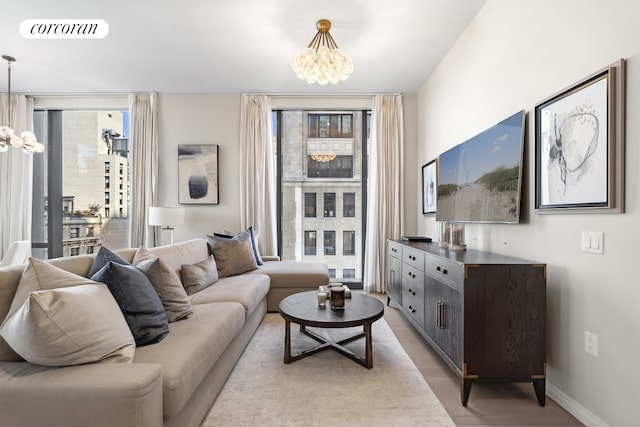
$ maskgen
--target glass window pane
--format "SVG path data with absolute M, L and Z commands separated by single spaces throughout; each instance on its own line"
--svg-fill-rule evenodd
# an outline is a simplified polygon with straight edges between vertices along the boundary
M 316 193 L 305 193 L 305 217 L 316 217 Z
M 335 210 L 336 212 L 336 193 L 324 193 L 324 217 L 335 217 L 336 215 Z
M 324 254 L 327 255 L 334 255 L 336 254 L 335 249 L 335 231 L 325 231 L 324 234 Z
M 343 196 L 343 217 L 355 217 L 355 193 L 344 193 Z
M 316 231 L 305 231 L 304 242 L 304 254 L 307 255 L 316 255 Z
M 355 255 L 355 231 L 343 231 L 343 254 L 346 255 Z

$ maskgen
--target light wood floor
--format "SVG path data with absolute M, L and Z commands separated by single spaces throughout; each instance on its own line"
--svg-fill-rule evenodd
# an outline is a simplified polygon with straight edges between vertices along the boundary
M 441 359 L 392 302 L 385 310 L 384 318 L 404 348 L 457 426 L 580 426 L 584 425 L 547 396 L 545 407 L 538 406 L 532 384 L 528 383 L 515 383 L 473 384 L 468 404 L 466 408 L 461 405 L 458 377 L 452 371 Z M 378 294 L 377 296 L 386 303 L 386 295 Z M 374 348 L 374 365 L 375 363 L 375 346 Z

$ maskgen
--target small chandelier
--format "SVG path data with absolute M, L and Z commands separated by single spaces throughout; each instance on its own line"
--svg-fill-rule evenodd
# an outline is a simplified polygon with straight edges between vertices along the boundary
M 336 158 L 336 154 L 332 152 L 315 152 L 310 155 L 311 159 L 315 161 L 324 163 L 329 162 L 335 159 Z
M 310 84 L 318 83 L 320 85 L 335 84 L 342 80 L 346 80 L 353 71 L 354 67 L 350 57 L 342 53 L 329 32 L 331 25 L 331 21 L 324 19 L 319 19 L 316 25 L 318 31 L 305 50 L 297 55 L 294 60 L 292 67 L 298 77 L 306 81 Z
M 15 61 L 15 58 L 7 55 L 3 55 L 2 58 L 6 60 L 8 64 L 8 100 L 7 104 L 8 120 L 8 126 L 0 126 L 0 152 L 6 152 L 10 145 L 18 148 L 22 148 L 25 153 L 30 154 L 34 152 L 40 153 L 44 151 L 44 145 L 38 142 L 34 133 L 29 131 L 25 131 L 20 134 L 20 136 L 17 136 L 11 126 L 11 63 Z

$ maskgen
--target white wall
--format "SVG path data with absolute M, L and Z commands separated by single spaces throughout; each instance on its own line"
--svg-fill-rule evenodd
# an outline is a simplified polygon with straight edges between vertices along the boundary
M 158 185 L 158 206 L 178 206 L 177 167 L 177 146 L 184 144 L 219 144 L 219 172 L 220 192 L 218 205 L 179 205 L 186 208 L 186 224 L 175 228 L 175 241 L 181 241 L 197 237 L 204 237 L 207 233 L 221 232 L 225 229 L 236 232 L 240 229 L 239 169 L 240 107 L 240 94 L 159 94 L 159 153 L 160 173 Z M 405 153 L 406 187 L 410 189 L 406 191 L 405 229 L 409 235 L 415 233 L 417 225 L 415 210 L 418 202 L 414 196 L 417 186 L 418 169 L 414 161 L 416 157 L 416 94 L 404 95 L 405 138 L 407 147 Z M 311 97 L 307 99 L 300 95 L 289 98 L 285 96 L 273 97 L 272 108 L 371 108 L 371 96 L 329 97 L 325 98 Z M 163 242 L 168 243 L 168 236 L 163 236 Z
M 466 140 L 521 109 L 527 110 L 526 168 L 524 185 L 523 220 L 519 225 L 472 224 L 467 227 L 467 243 L 470 248 L 496 252 L 547 263 L 547 316 L 548 320 L 547 365 L 548 394 L 588 425 L 640 426 L 640 395 L 635 386 L 640 375 L 640 319 L 638 312 L 640 289 L 637 273 L 636 241 L 640 240 L 640 213 L 638 209 L 638 161 L 640 77 L 640 26 L 637 19 L 640 15 L 640 3 L 624 0 L 539 0 L 533 1 L 489 0 L 418 94 L 418 165 L 423 164 L 455 145 Z M 620 58 L 627 58 L 626 193 L 626 214 L 542 215 L 534 214 L 534 105 Z M 605 254 L 597 255 L 581 252 L 581 234 L 583 230 L 605 232 Z M 422 215 L 416 208 L 419 235 L 438 236 L 435 218 Z M 598 334 L 600 352 L 597 358 L 583 352 L 584 330 Z

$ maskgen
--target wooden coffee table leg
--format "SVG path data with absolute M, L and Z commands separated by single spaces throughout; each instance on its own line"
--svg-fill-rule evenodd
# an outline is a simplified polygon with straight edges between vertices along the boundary
M 285 320 L 285 332 L 284 355 L 284 363 L 287 364 L 292 362 L 291 349 L 291 341 L 290 322 L 289 320 Z
M 366 350 L 365 351 L 365 367 L 371 369 L 373 366 L 372 338 L 371 330 L 372 322 L 365 322 L 363 326 L 364 330 Z

